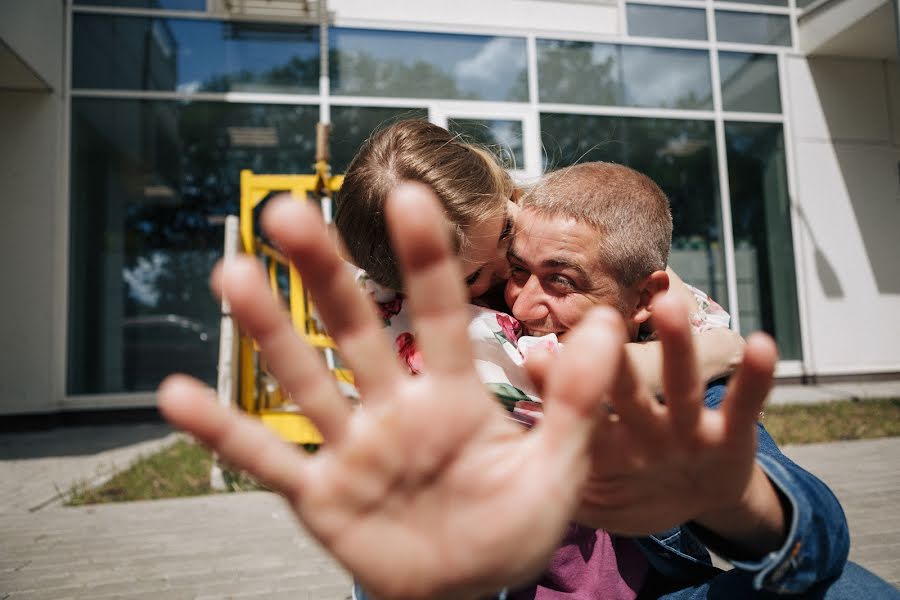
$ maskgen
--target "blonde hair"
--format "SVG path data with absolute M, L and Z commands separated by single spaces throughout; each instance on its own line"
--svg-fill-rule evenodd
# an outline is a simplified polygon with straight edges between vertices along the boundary
M 401 289 L 401 280 L 397 261 L 391 249 L 385 223 L 383 207 L 388 196 L 402 181 L 416 181 L 430 186 L 442 203 L 453 234 L 455 249 L 458 253 L 468 245 L 467 230 L 474 225 L 506 211 L 506 202 L 514 193 L 513 181 L 490 152 L 482 148 L 465 143 L 443 128 L 422 120 L 406 120 L 398 122 L 375 133 L 364 143 L 350 164 L 337 199 L 335 223 L 355 264 L 366 271 L 371 279 L 392 289 Z
M 620 286 L 629 287 L 655 271 L 665 269 L 671 244 L 672 232 L 672 219 L 668 199 L 662 190 L 648 177 L 632 169 L 615 163 L 591 162 L 561 169 L 546 176 L 534 187 L 523 195 L 521 205 L 523 210 L 532 210 L 543 216 L 570 218 L 588 225 L 597 231 L 598 257 L 604 269 L 614 276 Z

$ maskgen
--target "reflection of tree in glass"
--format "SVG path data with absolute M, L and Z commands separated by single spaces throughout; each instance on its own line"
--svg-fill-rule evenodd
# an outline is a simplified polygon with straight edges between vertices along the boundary
M 198 315 L 191 308 L 201 298 L 209 298 L 207 280 L 210 268 L 222 251 L 222 216 L 237 213 L 239 200 L 239 174 L 241 169 L 250 168 L 257 172 L 282 173 L 311 172 L 314 155 L 314 131 L 317 109 L 311 107 L 273 106 L 198 102 L 178 105 L 175 147 L 180 148 L 180 182 L 173 182 L 177 186 L 174 197 L 165 201 L 129 203 L 126 210 L 125 235 L 127 241 L 125 270 L 138 268 L 140 259 L 161 251 L 166 256 L 165 267 L 155 279 L 155 294 L 160 300 L 153 308 L 206 321 L 215 315 L 214 306 L 205 301 L 197 304 Z M 235 144 L 228 130 L 233 127 L 269 129 L 275 131 L 275 144 L 268 146 L 242 146 Z M 133 298 L 131 308 L 139 310 L 139 303 Z
M 601 46 L 588 42 L 562 41 L 550 41 L 540 40 L 538 47 L 539 96 L 541 101 L 584 104 L 621 105 L 622 92 L 618 74 L 614 71 L 617 67 L 615 54 L 598 52 L 595 48 Z
M 471 92 L 462 92 L 458 87 L 454 76 L 432 63 L 421 60 L 408 64 L 398 59 L 387 59 L 359 51 L 332 50 L 330 73 L 334 93 L 344 94 L 420 98 L 479 99 L 481 95 Z
M 714 127 L 712 122 L 668 119 L 650 119 L 559 114 L 541 114 L 542 140 L 546 154 L 545 159 L 548 168 L 558 168 L 577 163 L 598 160 L 625 164 L 651 177 L 669 197 L 673 216 L 673 249 L 704 250 L 707 256 L 705 264 L 710 273 L 706 280 L 707 290 L 714 298 L 725 301 L 725 291 L 715 288 L 716 282 L 722 279 L 716 265 L 723 265 L 716 167 Z
M 331 149 L 332 157 L 332 169 L 334 173 L 342 173 L 346 170 L 359 147 L 374 131 L 399 120 L 408 119 L 427 119 L 428 114 L 426 109 L 405 108 L 387 108 L 334 106 L 331 111 L 332 123 Z
M 319 63 L 318 56 L 303 58 L 294 56 L 285 64 L 260 72 L 244 69 L 234 73 L 214 74 L 209 77 L 201 84 L 199 91 L 204 92 L 250 91 L 263 92 L 318 93 Z

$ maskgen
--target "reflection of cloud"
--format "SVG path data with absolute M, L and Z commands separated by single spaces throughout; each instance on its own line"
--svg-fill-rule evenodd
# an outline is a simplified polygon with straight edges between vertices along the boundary
M 481 47 L 477 54 L 459 62 L 454 66 L 453 71 L 462 89 L 469 90 L 481 90 L 494 86 L 507 90 L 515 83 L 516 79 L 526 67 L 526 53 L 523 40 L 512 38 L 500 38 L 492 39 Z
M 154 252 L 149 259 L 145 257 L 138 257 L 136 265 L 132 268 L 124 268 L 122 272 L 123 279 L 128 287 L 128 295 L 136 301 L 146 306 L 156 307 L 160 298 L 160 292 L 157 286 L 158 279 L 163 272 L 168 262 L 167 256 L 161 252 Z
M 641 106 L 695 108 L 704 108 L 711 100 L 711 85 L 708 59 L 706 51 L 699 51 L 675 49 L 660 49 L 624 46 L 623 51 L 623 59 L 625 69 L 627 86 L 627 104 Z
M 189 82 L 185 82 L 178 84 L 176 89 L 178 93 L 187 94 L 193 94 L 197 92 L 201 87 L 201 81 L 191 81 Z
M 693 155 L 700 150 L 705 148 L 709 145 L 707 140 L 693 139 L 689 138 L 687 133 L 682 133 L 679 135 L 668 139 L 663 147 L 659 148 L 656 153 L 658 157 L 669 156 L 679 158 Z

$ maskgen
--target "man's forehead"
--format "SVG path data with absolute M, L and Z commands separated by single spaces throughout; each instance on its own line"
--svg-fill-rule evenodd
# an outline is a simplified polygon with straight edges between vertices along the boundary
M 547 215 L 538 213 L 531 209 L 521 211 L 515 223 L 512 247 L 518 253 L 525 252 L 529 254 L 561 253 L 582 256 L 587 260 L 594 258 L 597 245 L 597 234 L 588 226 L 570 217 L 559 215 Z

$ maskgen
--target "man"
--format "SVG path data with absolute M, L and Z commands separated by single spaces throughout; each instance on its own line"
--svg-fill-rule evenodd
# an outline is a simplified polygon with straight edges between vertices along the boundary
M 547 409 L 543 423 L 528 433 L 506 418 L 476 376 L 466 332 L 465 295 L 436 200 L 426 187 L 403 185 L 385 207 L 396 249 L 406 274 L 406 289 L 419 332 L 426 373 L 414 378 L 401 371 L 370 302 L 363 297 L 337 257 L 317 212 L 303 203 L 279 202 L 269 207 L 263 216 L 266 229 L 298 268 L 328 328 L 356 376 L 366 405 L 354 412 L 315 351 L 296 335 L 286 314 L 271 296 L 264 273 L 252 258 L 242 257 L 216 271 L 213 287 L 228 296 L 236 321 L 255 339 L 279 381 L 323 433 L 327 443 L 313 457 L 287 445 L 252 419 L 217 405 L 208 389 L 191 378 L 173 377 L 164 382 L 159 394 L 159 408 L 173 424 L 190 432 L 232 464 L 245 469 L 286 497 L 296 515 L 316 538 L 377 598 L 480 598 L 505 586 L 525 583 L 540 572 L 575 509 L 590 464 L 589 442 L 605 412 L 603 402 L 612 396 L 618 414 L 628 414 L 628 376 L 619 370 L 625 336 L 620 316 L 604 308 L 589 310 L 568 336 L 566 351 L 542 377 Z M 674 349 L 665 366 L 669 415 L 676 420 L 691 414 L 701 398 L 683 392 L 697 388 L 690 358 L 690 333 L 676 303 L 661 301 L 653 308 L 662 344 Z M 749 338 L 742 367 L 733 380 L 722 412 L 733 416 L 758 411 L 771 383 L 775 359 L 774 345 L 764 336 Z M 640 389 L 631 397 L 640 403 Z
M 735 596 L 761 590 L 784 593 L 822 592 L 825 583 L 841 575 L 849 545 L 846 520 L 838 502 L 825 485 L 781 454 L 754 414 L 726 405 L 723 416 L 695 405 L 676 420 L 666 418 L 664 406 L 647 394 L 636 404 L 632 385 L 621 386 L 613 395 L 616 423 L 606 426 L 595 442 L 594 464 L 577 521 L 619 533 L 644 536 L 675 524 L 690 523 L 637 541 L 652 569 L 643 589 L 661 591 L 687 588 L 682 595 L 706 594 L 712 589 Z M 668 288 L 667 261 L 673 225 L 666 196 L 651 179 L 629 168 L 611 163 L 585 163 L 550 174 L 523 198 L 509 255 L 511 274 L 505 296 L 512 313 L 532 335 L 555 333 L 564 340 L 594 305 L 610 305 L 623 316 L 630 342 L 653 334 L 653 300 Z M 740 571 L 723 577 L 712 567 L 703 542 L 730 559 Z M 679 402 L 679 396 L 698 397 L 701 391 L 668 385 L 666 403 Z M 719 406 L 725 389 L 720 385 L 709 388 L 705 400 L 709 409 Z M 689 346 L 665 345 L 666 360 L 678 352 L 691 354 Z M 672 324 L 656 323 L 660 334 Z M 619 406 L 617 393 L 630 398 Z

